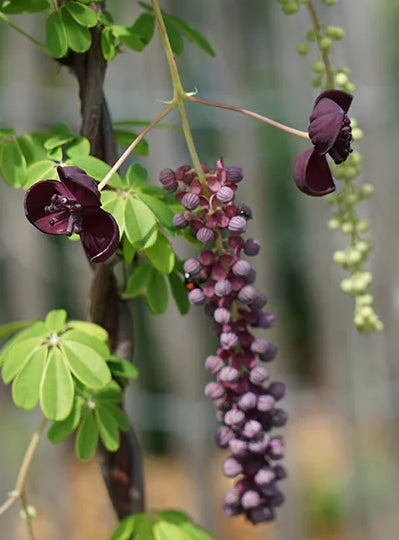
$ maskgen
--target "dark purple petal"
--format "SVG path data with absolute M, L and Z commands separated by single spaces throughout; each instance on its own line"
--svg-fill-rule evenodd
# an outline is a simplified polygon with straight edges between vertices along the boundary
M 25 195 L 24 206 L 26 217 L 32 224 L 42 232 L 49 234 L 58 235 L 66 234 L 69 214 L 64 218 L 51 225 L 48 221 L 52 218 L 60 218 L 60 215 L 46 213 L 45 209 L 51 202 L 52 195 L 68 195 L 66 188 L 63 184 L 55 180 L 45 180 L 36 183 L 32 187 L 28 189 Z
M 322 99 L 326 98 L 333 101 L 337 104 L 343 109 L 346 114 L 353 100 L 353 96 L 347 93 L 340 90 L 327 90 L 318 96 L 315 101 L 315 107 Z
M 311 116 L 310 117 L 310 123 L 308 131 L 311 141 L 315 148 L 318 154 L 322 155 L 327 153 L 334 145 L 340 133 L 343 123 L 345 112 L 336 102 L 329 99 L 325 98 L 320 100 L 314 108 Z
M 63 167 L 59 166 L 57 169 L 58 174 L 62 183 L 64 183 L 71 195 L 81 204 L 86 207 L 92 206 L 97 207 L 101 206 L 100 197 L 100 193 L 98 190 L 97 185 L 94 179 L 88 175 L 87 175 L 85 171 L 77 167 L 72 166 L 68 167 Z
M 296 160 L 294 170 L 294 179 L 298 188 L 303 192 L 312 196 L 322 196 L 332 192 L 335 190 L 335 185 L 330 171 L 325 156 L 320 156 L 315 150 L 309 149 L 301 154 Z
M 116 222 L 112 215 L 99 208 L 91 209 L 86 208 L 82 215 L 82 231 L 80 235 L 83 246 L 90 260 L 97 263 L 104 261 L 114 254 L 119 245 L 119 230 Z

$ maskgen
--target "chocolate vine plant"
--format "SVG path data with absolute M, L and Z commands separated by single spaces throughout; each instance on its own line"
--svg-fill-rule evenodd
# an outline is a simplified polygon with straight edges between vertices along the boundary
M 382 331 L 382 325 L 372 307 L 371 274 L 363 268 L 372 245 L 363 235 L 369 224 L 357 214 L 356 205 L 373 193 L 372 185 L 356 183 L 362 159 L 351 143 L 361 137 L 361 131 L 348 116 L 354 88 L 348 67 L 334 68 L 331 62 L 332 41 L 343 38 L 343 29 L 322 24 L 315 10 L 320 2 L 333 6 L 336 0 L 278 0 L 286 14 L 296 13 L 301 6 L 309 12 L 311 27 L 297 51 L 305 55 L 314 44 L 313 85 L 321 90 L 313 104 L 309 93 L 310 125 L 306 132 L 288 127 L 257 113 L 225 103 L 215 103 L 183 89 L 176 60 L 183 50 L 184 37 L 212 56 L 216 55 L 204 36 L 177 16 L 162 11 L 157 0 L 139 2 L 142 12 L 129 27 L 115 22 L 105 2 L 84 0 L 1 0 L 0 19 L 20 33 L 61 66 L 65 66 L 78 81 L 82 122 L 79 135 L 64 124 L 18 136 L 11 128 L 0 129 L 0 165 L 2 177 L 10 187 L 25 189 L 25 215 L 40 232 L 80 239 L 93 272 L 87 320 L 69 320 L 64 310 L 51 310 L 43 320 L 13 322 L 1 326 L 0 337 L 5 341 L 0 356 L 3 383 L 11 385 L 14 404 L 28 411 L 39 404 L 43 416 L 30 441 L 14 487 L 0 507 L 1 516 L 19 499 L 25 513 L 28 537 L 34 539 L 34 510 L 27 500 L 26 480 L 40 437 L 46 428 L 49 442 L 56 443 L 74 435 L 76 454 L 81 461 L 91 459 L 98 449 L 109 497 L 120 520 L 111 540 L 156 538 L 205 540 L 211 537 L 184 513 L 172 510 L 154 511 L 145 505 L 141 451 L 124 407 L 124 388 L 138 373 L 132 362 L 133 337 L 130 304 L 137 295 L 144 295 L 153 314 L 166 312 L 169 288 L 182 316 L 191 304 L 203 307 L 217 331 L 219 348 L 205 360 L 205 369 L 215 378 L 205 386 L 205 394 L 213 401 L 220 426 L 215 437 L 216 444 L 230 452 L 224 463 L 224 475 L 237 479 L 224 496 L 224 512 L 229 516 L 243 514 L 252 524 L 273 520 L 284 498 L 280 485 L 287 473 L 281 462 L 284 452 L 283 438 L 274 431 L 286 424 L 287 414 L 278 404 L 285 391 L 284 383 L 273 380 L 264 364 L 274 359 L 278 348 L 255 329 L 270 329 L 275 317 L 264 309 L 266 298 L 255 286 L 256 272 L 248 259 L 259 254 L 260 241 L 246 236 L 253 211 L 240 200 L 238 189 L 245 175 L 240 167 L 223 161 L 223 149 L 215 149 L 215 164 L 205 165 L 198 156 L 185 108 L 185 101 L 246 115 L 308 141 L 308 147 L 293 165 L 293 178 L 300 191 L 311 196 L 326 196 L 334 211 L 328 226 L 349 236 L 348 248 L 335 253 L 334 260 L 349 272 L 341 288 L 355 298 L 354 322 L 361 332 Z M 141 53 L 151 41 L 157 28 L 170 71 L 172 97 L 158 116 L 148 122 L 139 135 L 114 128 L 103 90 L 106 67 L 124 47 Z M 131 153 L 148 154 L 147 136 L 174 108 L 178 110 L 190 164 L 160 171 L 160 188 L 151 183 L 146 169 L 134 160 L 122 175 L 120 168 Z M 12 16 L 35 12 L 47 12 L 46 37 L 43 42 L 21 30 Z M 169 238 L 179 235 L 189 241 L 198 254 L 183 262 L 174 251 Z M 117 267 L 123 267 L 124 282 L 118 278 Z M 118 156 L 118 145 L 128 147 Z

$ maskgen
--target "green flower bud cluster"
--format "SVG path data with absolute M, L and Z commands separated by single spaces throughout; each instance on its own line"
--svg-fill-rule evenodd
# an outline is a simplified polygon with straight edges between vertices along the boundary
M 282 11 L 287 15 L 292 15 L 296 13 L 299 9 L 301 5 L 301 4 L 305 4 L 309 2 L 309 0 L 277 0 L 282 6 Z

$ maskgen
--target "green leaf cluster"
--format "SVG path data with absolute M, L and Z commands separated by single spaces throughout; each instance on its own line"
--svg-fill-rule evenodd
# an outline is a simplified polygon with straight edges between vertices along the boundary
M 0 11 L 7 14 L 25 14 L 43 11 L 50 7 L 50 0 L 3 0 L 0 4 Z
M 112 534 L 110 540 L 151 540 L 161 540 L 165 539 L 182 540 L 215 540 L 210 534 L 202 528 L 194 523 L 187 514 L 174 510 L 165 510 L 160 512 L 140 513 L 130 516 L 122 520 Z

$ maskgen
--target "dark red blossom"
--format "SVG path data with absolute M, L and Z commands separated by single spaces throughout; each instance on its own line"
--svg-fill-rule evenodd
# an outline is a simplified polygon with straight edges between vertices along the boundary
M 73 232 L 79 234 L 85 251 L 92 262 L 102 262 L 109 258 L 117 249 L 119 244 L 119 230 L 116 222 L 112 215 L 101 209 L 100 193 L 94 180 L 83 170 L 75 166 L 65 167 L 58 166 L 57 170 L 60 180 L 45 180 L 36 183 L 26 192 L 24 206 L 27 219 L 37 228 L 46 234 L 71 236 Z
M 336 164 L 344 162 L 352 150 L 350 145 L 352 140 L 350 121 L 347 115 L 352 99 L 351 95 L 339 90 L 328 90 L 319 95 L 315 102 L 308 130 L 309 136 L 314 148 L 305 151 L 296 160 L 294 171 L 294 178 L 298 188 L 308 195 L 317 196 L 325 195 L 335 190 L 335 185 L 327 163 L 326 154 L 330 155 Z

